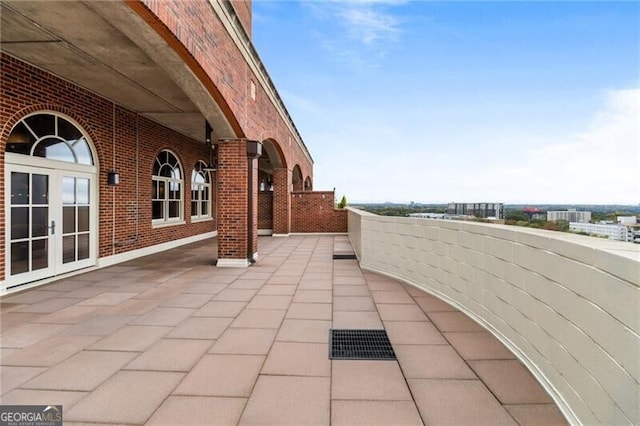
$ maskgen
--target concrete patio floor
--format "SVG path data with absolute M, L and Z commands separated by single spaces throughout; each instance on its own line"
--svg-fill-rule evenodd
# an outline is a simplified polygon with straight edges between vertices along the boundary
M 78 275 L 0 299 L 1 404 L 63 404 L 64 423 L 151 424 L 293 424 L 499 424 L 565 424 L 565 420 L 549 396 L 515 357 L 497 340 L 468 317 L 437 298 L 383 276 L 361 271 L 356 260 L 333 259 L 334 251 L 350 250 L 346 236 L 261 237 L 259 241 L 260 262 L 248 269 L 219 269 L 212 266 L 216 240 L 207 240 L 115 266 Z M 331 328 L 386 329 L 399 361 L 331 361 L 328 357 L 328 335 Z

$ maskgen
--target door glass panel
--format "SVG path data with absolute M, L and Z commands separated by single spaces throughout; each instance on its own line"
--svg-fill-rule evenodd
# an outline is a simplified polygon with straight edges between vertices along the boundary
M 68 121 L 58 116 L 58 136 L 68 141 L 76 140 L 82 138 L 82 135 L 78 129 L 72 124 Z
M 76 235 L 71 235 L 69 236 L 63 236 L 63 263 L 67 263 L 72 262 L 76 260 L 75 252 L 76 248 L 75 245 L 75 241 Z
M 63 206 L 63 234 L 67 234 L 76 232 L 76 218 L 75 213 L 76 215 L 75 209 L 76 210 L 75 206 Z
M 89 179 L 77 178 L 76 181 L 76 204 L 89 204 Z
M 78 235 L 78 260 L 86 259 L 89 258 L 89 234 L 80 234 L 82 235 Z
M 25 173 L 13 172 L 11 174 L 11 204 L 29 204 L 29 174 Z
M 85 232 L 89 231 L 89 207 L 87 206 L 81 206 L 79 207 L 78 208 L 78 218 L 77 216 L 78 224 L 77 228 L 78 227 L 77 231 L 80 232 Z
M 80 164 L 93 165 L 92 155 L 87 141 L 83 138 L 80 139 L 72 142 L 72 146 L 76 156 L 77 162 Z
M 46 135 L 51 135 L 55 134 L 55 116 L 50 114 L 40 114 L 31 116 L 24 119 L 27 125 L 32 129 L 34 133 L 40 137 Z
M 29 238 L 29 207 L 11 207 L 11 240 L 23 239 L 24 238 Z
M 75 204 L 75 179 L 71 177 L 64 177 L 62 181 L 62 200 L 63 204 Z
M 32 204 L 48 204 L 48 191 L 49 193 L 48 184 L 48 175 L 32 174 Z
M 8 139 L 6 151 L 9 152 L 25 155 L 30 155 L 32 145 L 35 143 L 36 139 L 32 133 L 27 128 L 23 122 L 19 122 L 13 129 Z
M 53 160 L 76 163 L 75 157 L 73 152 L 67 143 L 57 138 L 49 137 L 40 141 L 39 141 L 34 150 L 33 155 L 35 156 L 42 157 Z
M 29 244 L 28 240 L 23 242 L 13 243 L 11 245 L 11 269 L 10 273 L 13 275 L 29 271 Z
M 32 237 L 37 237 L 46 236 L 48 233 L 48 207 L 32 207 L 32 224 L 31 222 L 32 229 Z
M 46 239 L 41 239 L 32 241 L 32 270 L 36 270 L 46 268 L 48 267 L 48 239 L 44 238 Z

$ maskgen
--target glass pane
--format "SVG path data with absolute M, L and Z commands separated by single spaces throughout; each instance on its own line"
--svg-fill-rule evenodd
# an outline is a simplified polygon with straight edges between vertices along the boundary
M 82 207 L 78 207 L 78 227 L 77 231 L 80 232 L 88 232 L 89 230 L 89 207 L 87 206 L 80 206 Z
M 191 197 L 192 201 L 194 201 L 198 200 L 198 193 L 197 189 L 192 189 L 191 193 Z
M 177 201 L 170 201 L 169 204 L 169 218 L 176 218 L 180 217 L 179 207 L 180 203 Z
M 208 202 L 202 202 L 201 205 L 202 212 L 201 213 L 202 216 L 208 216 L 209 212 L 208 211 Z
M 32 260 L 32 270 L 36 270 L 46 268 L 48 267 L 48 239 L 41 239 L 32 241 L 32 254 L 31 252 Z
M 26 155 L 30 155 L 32 145 L 35 143 L 36 139 L 33 135 L 21 121 L 12 130 L 8 138 L 6 151 L 8 152 Z
M 32 174 L 32 204 L 48 204 L 48 175 Z
M 53 160 L 76 163 L 76 160 L 70 147 L 64 142 L 56 138 L 48 138 L 43 140 L 42 140 L 37 144 L 33 153 L 34 156 L 42 157 Z
M 33 207 L 32 210 L 32 237 L 39 237 L 48 235 L 48 207 Z
M 89 234 L 80 234 L 82 235 L 78 235 L 78 260 L 86 259 L 89 258 Z
M 71 145 L 76 156 L 77 162 L 81 164 L 92 165 L 93 163 L 92 155 L 88 143 L 83 137 L 82 139 L 72 142 Z
M 180 183 L 176 182 L 169 182 L 169 191 L 170 189 L 169 199 L 180 199 Z
M 160 170 L 161 164 L 158 159 L 157 157 L 156 160 L 154 163 L 153 171 L 153 175 L 158 176 L 159 176 L 159 172 Z
M 194 183 L 205 183 L 205 177 L 200 173 L 196 173 L 193 179 Z
M 203 187 L 202 192 L 202 200 L 209 200 L 209 187 Z
M 191 203 L 191 215 L 194 216 L 198 216 L 197 206 L 197 202 L 193 201 Z
M 163 203 L 162 201 L 153 201 L 152 204 L 152 219 L 162 219 L 163 217 L 162 209 Z
M 51 135 L 55 135 L 55 116 L 48 114 L 39 114 L 23 119 L 27 124 L 34 132 L 38 137 L 42 137 Z
M 164 164 L 160 169 L 158 175 L 162 177 L 171 177 L 173 169 L 168 165 Z
M 71 177 L 63 177 L 62 186 L 62 200 L 63 204 L 75 204 L 75 178 Z
M 21 273 L 29 271 L 29 241 L 24 242 L 14 243 L 11 244 L 11 275 L 15 275 Z
M 25 238 L 29 238 L 29 207 L 11 207 L 11 239 L 13 240 Z
M 152 183 L 152 199 L 156 199 L 159 198 L 159 191 L 158 187 L 160 183 L 157 181 L 153 180 Z
M 58 116 L 58 136 L 65 140 L 70 141 L 77 140 L 83 137 L 81 132 L 72 124 L 68 121 Z
M 77 178 L 76 181 L 76 204 L 89 204 L 89 179 Z
M 63 209 L 63 234 L 67 234 L 76 232 L 76 210 L 75 206 L 64 206 Z
M 13 172 L 11 174 L 11 204 L 29 204 L 29 174 L 25 173 Z
M 67 236 L 63 237 L 63 263 L 67 263 L 72 262 L 76 260 L 75 249 L 75 235 L 70 235 L 72 236 Z
M 165 190 L 166 182 L 162 181 L 164 182 L 158 182 L 158 199 L 164 199 L 165 197 Z
M 180 169 L 176 164 L 175 168 L 172 169 L 172 178 L 177 179 L 181 179 L 181 171 Z

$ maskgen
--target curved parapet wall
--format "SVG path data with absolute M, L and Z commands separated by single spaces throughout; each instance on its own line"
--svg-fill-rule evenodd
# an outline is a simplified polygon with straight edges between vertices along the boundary
M 462 310 L 494 334 L 521 359 L 549 392 L 571 423 L 640 424 L 640 245 L 561 233 L 479 223 L 377 216 L 350 208 L 349 213 L 349 236 L 363 268 L 397 278 L 437 296 Z

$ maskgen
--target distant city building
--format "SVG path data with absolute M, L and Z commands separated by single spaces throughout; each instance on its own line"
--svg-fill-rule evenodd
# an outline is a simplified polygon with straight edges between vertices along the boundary
M 617 222 L 624 225 L 632 225 L 637 224 L 637 217 L 635 216 L 617 216 Z
M 565 211 L 547 211 L 547 221 L 551 222 L 564 221 L 568 222 L 587 223 L 591 221 L 591 212 L 585 211 L 577 211 L 574 209 L 570 209 Z
M 638 231 L 638 227 L 620 224 L 614 224 L 602 222 L 596 223 L 591 223 L 569 222 L 569 230 L 576 232 L 583 232 L 588 234 L 606 237 L 612 240 L 631 242 L 635 242 L 634 240 L 635 236 Z
M 447 213 L 450 215 L 465 215 L 483 218 L 487 218 L 504 219 L 504 203 L 448 203 Z
M 527 207 L 523 209 L 523 212 L 528 216 L 530 220 L 546 220 L 546 214 L 543 209 L 535 207 Z
M 408 217 L 419 218 L 440 219 L 449 219 L 449 217 L 444 217 L 447 216 L 443 213 L 412 213 L 407 215 Z

